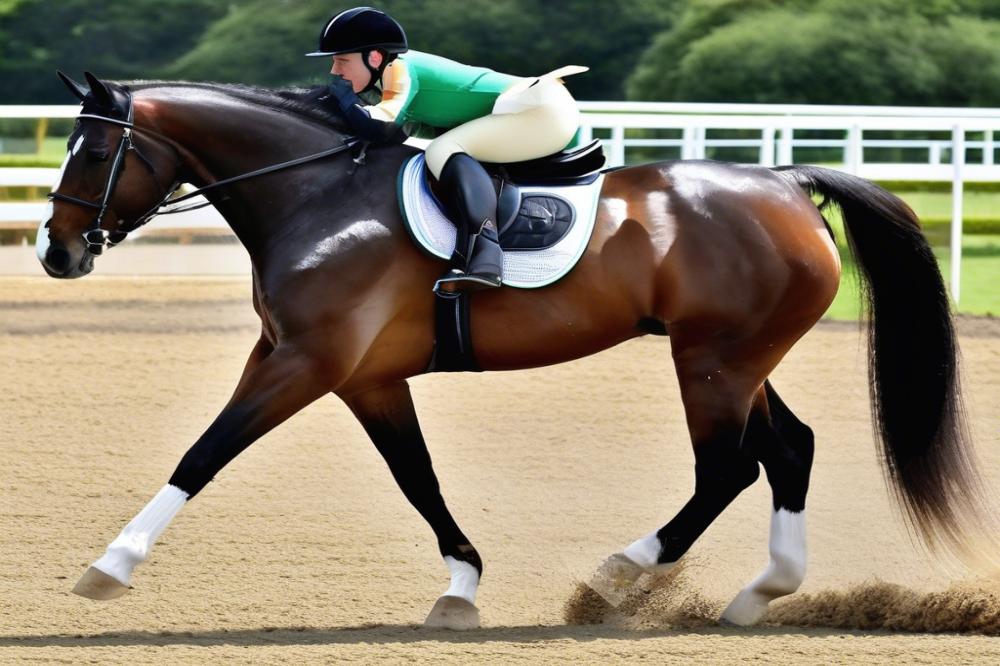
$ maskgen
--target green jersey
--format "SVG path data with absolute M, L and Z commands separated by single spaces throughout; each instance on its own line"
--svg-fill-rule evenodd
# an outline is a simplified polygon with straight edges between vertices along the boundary
M 501 73 L 485 68 L 465 65 L 442 57 L 411 50 L 401 55 L 386 68 L 383 75 L 381 101 L 367 109 L 373 119 L 393 122 L 404 127 L 407 134 L 414 135 L 425 134 L 419 130 L 426 126 L 442 129 L 450 129 L 477 118 L 490 115 L 497 97 L 522 78 Z

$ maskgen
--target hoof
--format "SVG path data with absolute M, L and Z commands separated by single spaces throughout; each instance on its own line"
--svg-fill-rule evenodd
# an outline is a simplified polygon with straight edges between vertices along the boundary
M 89 567 L 72 590 L 74 594 L 95 600 L 111 600 L 122 596 L 132 588 L 124 585 L 114 578 L 93 567 Z
M 623 554 L 619 553 L 607 558 L 600 566 L 586 585 L 600 596 L 611 606 L 616 608 L 622 603 L 636 581 L 645 573 L 644 569 Z
M 748 590 L 742 590 L 721 615 L 719 622 L 722 626 L 747 627 L 756 624 L 766 613 L 768 609 L 769 599 L 758 593 Z
M 476 629 L 480 627 L 479 608 L 460 597 L 444 595 L 437 600 L 424 623 L 424 627 L 458 630 Z

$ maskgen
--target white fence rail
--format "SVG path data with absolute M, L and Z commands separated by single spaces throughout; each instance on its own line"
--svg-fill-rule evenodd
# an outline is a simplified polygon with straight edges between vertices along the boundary
M 678 148 L 681 159 L 705 159 L 709 148 L 755 148 L 759 165 L 795 164 L 795 148 L 839 148 L 841 162 L 832 166 L 866 178 L 880 180 L 931 180 L 952 182 L 951 263 L 950 290 L 956 303 L 960 297 L 964 182 L 969 181 L 1000 181 L 1000 165 L 996 164 L 997 137 L 1000 132 L 1000 109 L 969 109 L 947 108 L 655 103 L 582 102 L 585 141 L 600 132 L 609 136 L 604 141 L 611 165 L 626 164 L 629 147 Z M 897 148 L 927 150 L 927 159 L 922 162 L 884 163 L 865 161 L 865 150 L 871 148 Z M 865 132 L 890 132 L 922 134 L 945 132 L 949 139 L 865 139 Z M 627 130 L 679 130 L 678 139 L 628 138 Z M 754 139 L 709 138 L 710 131 L 741 130 L 758 133 Z M 838 139 L 796 138 L 796 133 L 817 130 L 842 134 Z M 979 162 L 967 163 L 968 151 L 979 150 Z M 942 151 L 950 150 L 950 163 L 943 163 Z
M 878 180 L 928 180 L 952 182 L 953 205 L 951 233 L 951 293 L 958 302 L 960 286 L 963 184 L 967 181 L 1000 181 L 1000 169 L 996 157 L 1000 142 L 1000 109 L 663 103 L 581 102 L 583 139 L 602 136 L 610 166 L 626 165 L 630 152 L 639 149 L 658 149 L 683 159 L 703 159 L 719 149 L 755 150 L 757 163 L 767 166 L 795 163 L 796 150 L 824 148 L 833 152 L 832 166 L 866 178 Z M 0 187 L 19 186 L 52 187 L 57 169 L 0 169 Z M 72 118 L 79 112 L 79 106 L 0 106 L 0 118 Z M 211 209 L 156 222 L 159 228 L 221 227 L 226 223 Z M 0 223 L 37 221 L 44 213 L 44 204 L 0 202 Z M 922 159 L 891 163 L 866 160 L 866 152 L 880 149 L 901 149 Z M 870 135 L 890 131 L 914 134 L 913 139 Z M 676 135 L 668 138 L 647 136 L 652 131 Z M 740 137 L 720 136 L 739 129 Z M 802 136 L 822 130 L 825 137 Z M 967 161 L 968 153 L 976 153 L 979 159 Z

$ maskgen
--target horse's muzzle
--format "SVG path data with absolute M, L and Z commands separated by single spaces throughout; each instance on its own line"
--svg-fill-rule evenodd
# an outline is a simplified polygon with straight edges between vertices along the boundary
M 73 253 L 60 243 L 51 243 L 41 259 L 42 267 L 50 277 L 65 279 L 72 279 L 82 277 L 90 273 L 94 267 L 92 254 L 84 251 L 80 259 L 75 261 Z

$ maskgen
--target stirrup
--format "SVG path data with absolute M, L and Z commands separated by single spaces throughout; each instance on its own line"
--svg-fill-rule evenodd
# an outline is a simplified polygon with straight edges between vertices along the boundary
M 450 274 L 437 280 L 432 291 L 440 295 L 448 296 L 494 288 L 502 286 L 502 281 L 498 275 L 460 274 Z

